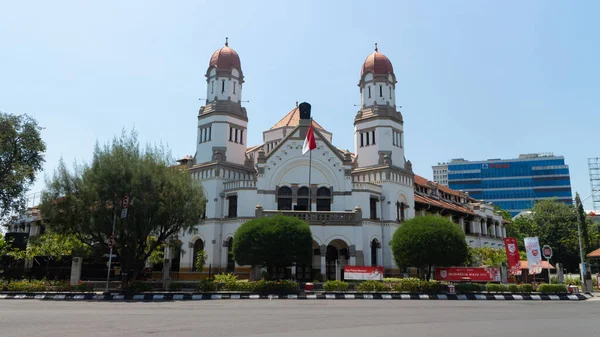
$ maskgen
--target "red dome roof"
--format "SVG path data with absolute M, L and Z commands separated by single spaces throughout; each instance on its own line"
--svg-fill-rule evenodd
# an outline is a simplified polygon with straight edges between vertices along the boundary
M 215 66 L 217 69 L 230 70 L 235 68 L 241 71 L 241 64 L 240 59 L 236 51 L 228 47 L 228 43 L 226 42 L 225 46 L 218 50 L 213 53 L 210 60 L 209 64 L 209 68 Z
M 393 73 L 393 67 L 391 61 L 383 54 L 378 52 L 377 48 L 374 52 L 367 57 L 363 65 L 361 72 L 361 76 L 369 72 L 373 73 L 375 75 L 385 75 Z

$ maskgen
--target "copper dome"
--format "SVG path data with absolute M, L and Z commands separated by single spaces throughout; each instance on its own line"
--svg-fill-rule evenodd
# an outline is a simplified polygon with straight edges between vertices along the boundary
M 210 60 L 209 64 L 209 68 L 215 67 L 219 70 L 226 70 L 237 69 L 241 72 L 241 64 L 240 59 L 236 51 L 229 47 L 228 46 L 228 42 L 226 42 L 225 46 L 214 52 Z
M 391 62 L 385 55 L 381 53 L 376 49 L 374 52 L 367 57 L 362 67 L 361 76 L 369 72 L 373 73 L 375 75 L 385 75 L 393 73 L 393 67 Z

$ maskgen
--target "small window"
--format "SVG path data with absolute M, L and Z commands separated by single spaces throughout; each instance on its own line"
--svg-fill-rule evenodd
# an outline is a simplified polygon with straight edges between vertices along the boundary
M 233 85 L 233 94 L 236 94 L 236 83 L 234 80 Z
M 364 136 L 363 138 L 364 134 L 362 133 L 360 133 L 360 147 L 364 147 Z
M 370 132 L 372 132 L 372 144 L 374 145 L 376 144 L 375 139 L 375 132 L 374 130 Z
M 379 89 L 380 93 L 380 97 L 383 97 L 383 92 L 382 85 L 379 86 L 380 91 Z
M 370 145 L 370 141 L 369 134 L 368 132 L 365 133 L 366 137 L 366 145 L 368 146 Z
M 214 92 L 214 81 L 215 80 L 211 81 L 211 94 L 215 93 Z
M 235 132 L 234 142 L 237 143 L 238 143 L 238 130 L 236 127 Z
M 368 98 L 371 98 L 371 86 L 368 86 Z
M 225 80 L 222 80 L 222 93 L 226 92 L 225 91 Z
M 331 192 L 329 188 L 325 187 L 320 187 L 317 191 L 317 211 L 331 211 Z
M 243 144 L 243 134 L 244 130 L 240 130 L 240 144 Z
M 389 87 L 389 98 L 392 99 L 392 89 L 393 88 Z
M 231 218 L 236 218 L 237 216 L 237 196 L 229 196 L 228 198 L 229 202 L 228 209 L 228 217 Z
M 297 202 L 296 206 L 294 210 L 301 211 L 306 211 L 310 210 L 309 207 L 310 203 L 309 198 L 309 191 L 308 187 L 302 187 L 298 190 L 297 195 Z
M 370 201 L 370 219 L 373 220 L 377 220 L 377 204 L 378 200 L 375 198 L 371 198 Z
M 233 138 L 234 128 L 230 127 L 230 132 L 229 141 L 233 141 Z
M 377 266 L 377 249 L 379 248 L 379 244 L 377 240 L 373 239 L 371 242 L 371 266 Z
M 290 188 L 286 186 L 279 188 L 278 192 L 277 207 L 278 210 L 292 210 L 292 192 L 291 188 Z
M 211 138 L 211 127 L 208 127 L 208 139 L 210 142 Z

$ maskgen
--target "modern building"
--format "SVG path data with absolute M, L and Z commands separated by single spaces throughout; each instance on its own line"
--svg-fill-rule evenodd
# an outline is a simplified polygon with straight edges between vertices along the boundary
M 446 163 L 438 163 L 438 165 L 432 166 L 433 172 L 433 181 L 439 184 L 444 186 L 448 186 L 448 164 Z
M 453 159 L 447 164 L 448 186 L 453 189 L 468 192 L 471 198 L 492 202 L 508 211 L 514 216 L 520 212 L 531 208 L 536 200 L 555 198 L 568 204 L 573 204 L 569 168 L 562 156 L 556 156 L 550 153 L 541 153 L 539 154 L 522 154 L 516 159 L 490 159 L 483 161 L 470 161 L 462 159 Z M 432 168 L 438 170 L 439 165 Z

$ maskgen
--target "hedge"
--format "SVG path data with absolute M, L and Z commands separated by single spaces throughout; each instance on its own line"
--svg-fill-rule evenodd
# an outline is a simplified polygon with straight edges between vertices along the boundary
M 530 293 L 533 292 L 533 286 L 530 284 L 521 284 L 523 285 L 519 285 L 519 288 L 520 292 L 526 293 Z
M 550 293 L 567 293 L 567 287 L 563 284 L 542 284 L 538 286 L 537 291 L 543 293 L 547 294 Z
M 500 284 L 488 283 L 487 285 L 486 283 L 486 291 L 491 292 L 505 292 L 509 289 L 508 288 L 506 285 Z
M 324 283 L 323 288 L 324 290 L 329 292 L 332 291 L 343 291 L 341 292 L 347 291 L 347 290 L 349 286 L 347 282 L 341 281 L 336 281 L 338 280 L 334 281 L 328 281 Z
M 456 292 L 461 293 L 466 293 L 481 292 L 484 288 L 484 286 L 476 283 L 459 283 L 455 285 Z
M 283 294 L 296 293 L 298 285 L 297 282 L 289 280 L 271 281 L 262 280 L 258 281 L 237 280 L 229 278 L 229 281 L 225 282 L 215 282 L 211 280 L 202 280 L 197 285 L 197 289 L 202 292 L 228 291 L 233 292 L 252 292 L 268 294 Z
M 385 292 L 389 291 L 389 288 L 383 283 L 379 281 L 370 280 L 360 283 L 356 288 L 356 290 L 360 292 Z
M 93 284 L 86 282 L 80 282 L 76 285 L 72 285 L 65 281 L 61 281 L 50 283 L 45 280 L 34 280 L 30 281 L 26 280 L 20 280 L 18 281 L 13 281 L 9 283 L 1 285 L 0 290 L 7 291 L 36 292 L 54 291 L 61 292 L 88 292 L 93 291 Z
M 393 291 L 402 292 L 419 292 L 421 289 L 421 280 L 417 278 L 406 278 L 402 279 L 399 279 L 399 281 L 395 283 L 392 284 L 392 289 Z
M 508 291 L 510 291 L 512 293 L 516 293 L 520 292 L 520 289 L 518 285 L 514 284 L 510 284 L 509 286 L 508 284 Z

